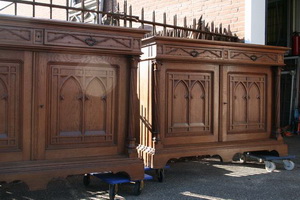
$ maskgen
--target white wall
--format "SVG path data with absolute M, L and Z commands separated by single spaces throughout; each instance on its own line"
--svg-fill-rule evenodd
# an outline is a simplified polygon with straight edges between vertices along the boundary
M 260 44 L 265 44 L 265 34 L 266 8 L 266 4 L 265 0 L 245 0 L 245 43 Z

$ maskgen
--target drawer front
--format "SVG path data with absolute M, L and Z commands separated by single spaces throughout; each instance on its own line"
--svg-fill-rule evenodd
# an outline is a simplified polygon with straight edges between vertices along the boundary
M 43 30 L 41 29 L 34 29 L 22 27 L 6 26 L 0 26 L 0 43 L 9 44 L 29 45 L 36 44 L 42 44 L 43 38 Z
M 45 45 L 63 46 L 78 47 L 87 47 L 107 49 L 130 50 L 134 49 L 133 48 L 133 43 L 132 38 L 128 37 L 114 36 L 108 35 L 92 34 L 75 32 L 71 32 L 51 30 L 45 30 Z

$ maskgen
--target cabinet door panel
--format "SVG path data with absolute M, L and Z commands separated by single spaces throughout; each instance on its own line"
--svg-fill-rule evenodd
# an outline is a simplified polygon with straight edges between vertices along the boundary
M 109 118 L 111 117 L 112 109 L 111 104 L 107 104 L 106 101 L 114 101 L 113 96 L 114 90 L 111 89 L 116 77 L 116 68 L 104 65 L 94 66 L 88 65 L 88 66 L 78 63 L 74 66 L 70 66 L 65 64 L 59 64 L 51 63 L 48 70 L 52 72 L 48 74 L 48 88 L 51 88 L 49 95 L 50 101 L 48 114 L 52 120 L 50 122 L 53 127 L 58 127 L 55 129 L 50 127 L 48 146 L 55 145 L 61 145 L 68 144 L 69 147 L 73 145 L 88 143 L 94 143 L 112 142 L 113 137 L 107 128 L 111 126 Z
M 189 70 L 182 70 L 182 65 L 175 63 L 166 64 L 166 73 L 165 80 L 167 84 L 165 88 L 166 94 L 166 125 L 164 137 L 164 144 L 187 144 L 218 141 L 218 98 L 219 86 L 218 88 L 219 72 L 218 65 L 202 64 L 193 64 L 191 63 L 184 67 Z
M 48 159 L 64 157 L 70 157 L 85 156 L 88 150 L 88 155 L 110 155 L 116 153 L 117 149 L 116 142 L 119 136 L 116 133 L 117 129 L 115 124 L 118 124 L 117 104 L 118 86 L 118 75 L 120 59 L 116 59 L 117 64 L 109 64 L 107 60 L 114 62 L 113 58 L 109 58 L 104 56 L 89 56 L 61 54 L 46 54 L 41 53 L 38 57 L 38 70 L 39 88 L 37 94 L 37 100 L 39 105 L 46 105 L 43 107 L 39 107 L 37 113 L 39 117 L 38 123 L 39 131 L 35 134 L 39 134 L 40 142 L 37 143 L 39 153 L 36 159 Z
M 31 63 L 32 54 L 27 52 L 4 51 L 0 51 L 0 161 L 9 161 L 26 160 L 30 159 L 30 149 L 29 145 L 30 127 L 31 89 L 30 91 L 32 77 L 31 72 L 32 68 Z M 23 90 L 28 90 L 29 93 L 24 93 Z
M 179 72 L 168 72 L 169 83 L 168 88 L 168 102 L 170 106 L 168 111 L 169 115 L 169 122 L 168 135 L 172 136 L 180 134 L 195 134 L 199 135 L 211 132 L 212 130 L 212 119 L 209 112 L 212 112 L 212 98 L 211 94 L 212 86 L 212 74 L 203 72 L 185 72 L 187 73 Z
M 223 104 L 223 125 L 222 130 L 223 140 L 243 140 L 269 137 L 270 133 L 270 103 L 267 104 L 268 98 L 266 97 L 271 97 L 271 72 L 269 68 L 263 67 L 256 69 L 252 67 L 233 67 L 225 66 L 223 77 L 224 82 L 223 101 L 230 103 Z
M 20 121 L 20 103 L 21 105 L 20 97 L 21 87 L 20 83 L 21 63 L 5 62 L 1 62 L 0 65 L 0 118 L 1 122 L 0 129 L 0 143 L 2 148 L 9 149 L 20 149 L 21 147 L 19 141 L 21 139 L 20 130 L 21 126 Z

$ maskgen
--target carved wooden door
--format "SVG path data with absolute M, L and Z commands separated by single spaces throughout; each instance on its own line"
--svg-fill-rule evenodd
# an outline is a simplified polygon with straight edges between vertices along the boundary
M 32 68 L 31 63 L 32 56 L 30 52 L 14 51 L 5 51 L 1 50 L 0 53 L 0 162 L 5 161 L 30 160 L 30 137 L 31 117 L 30 113 L 31 109 L 31 83 L 32 77 L 31 73 Z
M 269 68 L 263 67 L 235 67 L 225 66 L 223 72 L 223 94 L 221 102 L 223 107 L 222 135 L 222 141 L 255 139 L 264 138 L 268 138 L 270 135 L 270 115 L 271 109 L 270 105 L 271 89 L 270 91 L 271 83 L 271 72 Z
M 168 115 L 169 126 L 168 135 L 174 135 L 179 134 L 183 132 L 186 133 L 193 133 L 197 132 L 202 133 L 209 131 L 211 122 L 209 112 L 210 114 L 212 110 L 211 103 L 211 90 L 212 86 L 211 79 L 211 74 L 207 73 L 183 73 L 169 72 L 168 75 L 169 81 L 168 90 L 169 110 Z
M 39 105 L 38 114 L 46 121 L 39 121 L 39 128 L 41 136 L 45 138 L 44 145 L 39 145 L 39 153 L 38 158 L 54 158 L 58 157 L 65 152 L 64 157 L 83 156 L 89 151 L 88 155 L 94 154 L 96 155 L 111 154 L 117 150 L 114 146 L 115 118 L 115 108 L 117 87 L 117 67 L 101 60 L 101 57 L 90 56 L 50 54 L 40 54 L 39 59 L 39 84 L 38 99 Z
M 218 65 L 198 65 L 190 64 L 189 69 L 196 69 L 193 71 L 187 71 L 167 70 L 166 74 L 167 80 L 167 130 L 165 136 L 166 143 L 170 142 L 183 143 L 191 143 L 202 142 L 217 141 L 218 137 L 217 135 L 218 127 L 217 129 L 218 107 L 218 85 L 216 81 L 218 81 Z M 178 64 L 172 64 L 172 67 L 176 67 Z

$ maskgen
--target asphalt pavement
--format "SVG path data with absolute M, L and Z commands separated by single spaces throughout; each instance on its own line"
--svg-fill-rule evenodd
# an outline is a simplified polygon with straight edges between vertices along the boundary
M 118 192 L 115 199 L 125 200 L 223 200 L 227 199 L 238 200 L 253 200 L 257 199 L 262 200 L 296 200 L 300 200 L 300 135 L 284 138 L 289 146 L 289 155 L 297 155 L 294 160 L 295 168 L 291 171 L 285 170 L 282 164 L 278 163 L 274 172 L 270 173 L 265 170 L 265 164 L 254 161 L 245 164 L 237 163 L 222 163 L 215 159 L 195 159 L 187 160 L 183 159 L 170 164 L 170 168 L 166 170 L 164 182 L 160 183 L 155 179 L 146 182 L 143 191 L 139 196 L 135 196 L 132 191 L 134 185 L 130 184 L 123 184 L 118 187 Z M 91 182 L 89 186 L 85 187 L 82 182 L 83 176 L 71 176 L 66 179 L 57 179 L 49 182 L 47 190 L 35 191 L 28 191 L 28 187 L 23 182 L 18 182 L 6 184 L 0 186 L 0 200 L 96 200 L 109 199 L 108 194 L 108 186 L 95 177 L 91 177 Z M 155 177 L 155 171 L 148 172 Z

